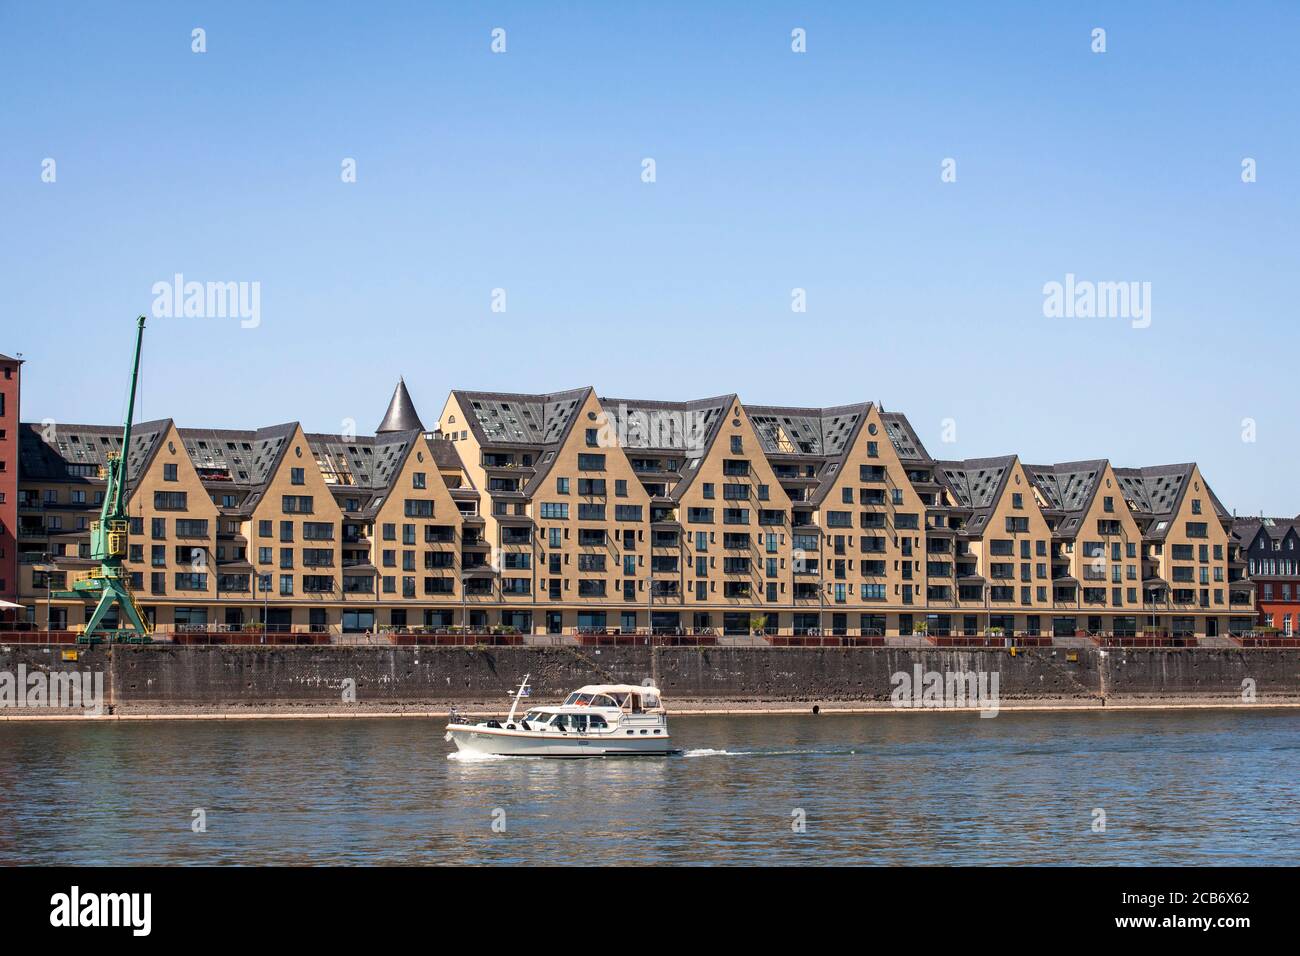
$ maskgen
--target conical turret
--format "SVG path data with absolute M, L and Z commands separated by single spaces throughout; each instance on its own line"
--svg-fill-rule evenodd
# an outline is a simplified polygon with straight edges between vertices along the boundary
M 376 434 L 380 434 L 416 430 L 424 431 L 424 427 L 420 419 L 403 379 L 399 378 L 399 382 L 394 392 L 386 413 L 382 421 L 376 430 Z

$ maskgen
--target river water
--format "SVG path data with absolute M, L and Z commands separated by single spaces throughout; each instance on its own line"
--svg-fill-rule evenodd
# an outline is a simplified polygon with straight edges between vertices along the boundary
M 439 721 L 415 719 L 0 723 L 0 864 L 268 863 L 431 864 L 523 863 L 686 864 L 1294 864 L 1300 861 L 1300 713 L 1293 711 L 1213 711 L 1012 714 L 985 719 L 969 714 L 670 717 L 670 728 L 682 757 L 572 760 L 450 758 Z

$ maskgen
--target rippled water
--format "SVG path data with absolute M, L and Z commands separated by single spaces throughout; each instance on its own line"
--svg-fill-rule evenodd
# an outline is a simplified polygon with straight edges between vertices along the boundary
M 1295 864 L 1300 858 L 1300 712 L 1242 712 L 1002 714 L 995 719 L 939 713 L 855 716 L 669 718 L 682 757 L 565 761 L 530 759 L 449 760 L 441 722 L 417 720 L 216 721 L 0 725 L 0 863 L 739 863 Z M 193 809 L 206 810 L 207 833 L 191 832 Z M 1105 833 L 1092 832 L 1095 807 L 1105 811 Z M 806 832 L 793 832 L 801 810 Z

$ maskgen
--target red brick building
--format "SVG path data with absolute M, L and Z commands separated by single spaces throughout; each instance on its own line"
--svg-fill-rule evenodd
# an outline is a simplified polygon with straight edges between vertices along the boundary
M 17 509 L 18 496 L 20 397 L 21 360 L 0 354 L 0 600 L 17 603 L 19 587 L 17 533 L 18 526 Z M 12 619 L 12 613 L 0 612 L 0 622 Z
M 1240 543 L 1242 558 L 1247 562 L 1247 576 L 1254 585 L 1259 624 L 1263 627 L 1277 628 L 1279 635 L 1288 637 L 1300 634 L 1300 518 L 1238 518 L 1234 523 L 1234 536 Z

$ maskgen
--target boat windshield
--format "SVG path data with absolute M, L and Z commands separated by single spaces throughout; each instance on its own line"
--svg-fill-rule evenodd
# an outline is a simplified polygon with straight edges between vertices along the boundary
M 613 708 L 618 706 L 612 697 L 604 694 L 587 694 L 574 692 L 565 702 L 565 706 L 585 706 L 609 708 Z
M 553 715 L 538 711 L 528 711 L 524 716 L 524 720 L 531 723 L 544 724 L 548 723 L 553 717 Z

